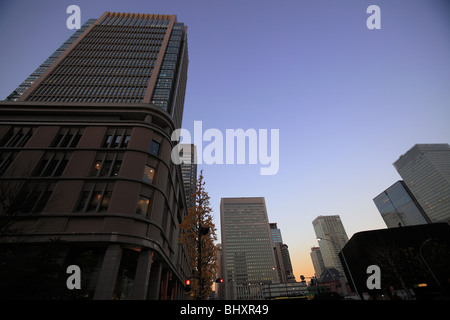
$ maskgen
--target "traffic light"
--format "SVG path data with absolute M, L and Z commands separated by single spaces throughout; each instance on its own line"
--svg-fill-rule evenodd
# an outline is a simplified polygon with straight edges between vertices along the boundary
M 223 283 L 224 282 L 223 278 L 217 278 L 216 281 L 216 283 Z
M 190 292 L 191 290 L 191 280 L 189 279 L 188 278 L 185 282 L 185 290 L 186 292 Z

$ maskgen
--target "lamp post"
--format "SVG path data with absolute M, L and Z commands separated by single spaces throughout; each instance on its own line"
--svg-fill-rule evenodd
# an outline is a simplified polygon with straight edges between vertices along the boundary
M 435 275 L 432 271 L 430 267 L 424 258 L 422 254 L 422 249 L 425 244 L 431 240 L 433 239 L 431 238 L 429 238 L 423 242 L 420 247 L 419 252 L 421 257 L 427 268 L 433 277 L 435 281 L 441 290 L 442 290 L 442 287 L 440 283 L 437 279 Z
M 200 300 L 202 299 L 203 289 L 202 269 L 202 237 L 203 235 L 207 235 L 209 231 L 209 227 L 205 227 L 200 225 L 200 223 L 199 222 L 198 235 L 198 262 L 197 266 L 199 275 L 199 293 L 197 299 Z
M 355 289 L 357 295 L 360 297 L 359 293 L 354 281 L 349 267 L 346 260 L 344 253 L 341 248 L 341 250 L 342 256 L 345 264 L 350 276 L 350 278 Z M 317 240 L 323 240 L 332 242 L 336 247 L 338 247 L 337 243 L 333 240 L 331 239 L 327 239 L 318 237 Z

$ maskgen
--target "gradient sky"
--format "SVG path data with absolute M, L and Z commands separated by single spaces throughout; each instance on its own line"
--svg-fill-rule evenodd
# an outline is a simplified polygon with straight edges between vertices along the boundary
M 0 5 L 0 40 L 2 44 L 0 64 L 0 99 L 4 99 L 56 49 L 75 31 L 66 29 L 66 8 L 73 4 L 80 6 L 82 23 L 91 18 L 98 18 L 104 11 L 143 13 L 176 14 L 188 27 L 189 65 L 183 127 L 193 132 L 194 120 L 202 121 L 203 129 L 216 128 L 225 133 L 225 129 L 280 129 L 280 167 L 277 175 L 263 177 L 259 173 L 260 165 L 202 165 L 220 239 L 220 197 L 265 196 L 270 222 L 277 222 L 284 241 L 289 247 L 295 275 L 313 276 L 314 272 L 309 254 L 311 246 L 318 246 L 311 222 L 319 215 L 340 215 L 349 238 L 356 232 L 386 227 L 372 199 L 401 178 L 391 164 L 417 143 L 450 143 L 450 2 L 446 0 L 317 0 L 231 0 L 87 1 L 83 0 L 59 1 L 21 1 L 1 0 Z M 381 10 L 381 30 L 369 30 L 366 26 L 367 6 L 377 4 Z

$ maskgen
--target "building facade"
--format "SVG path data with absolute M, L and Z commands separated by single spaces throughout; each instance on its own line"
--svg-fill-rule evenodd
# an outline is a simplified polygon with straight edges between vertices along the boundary
M 407 186 L 427 215 L 431 222 L 446 222 L 450 221 L 450 144 L 416 144 L 395 162 L 394 166 Z
M 373 199 L 373 200 L 388 228 L 430 223 L 431 222 L 428 217 L 415 198 L 409 190 L 404 181 L 397 181 L 397 182 Z
M 335 268 L 341 272 L 344 272 L 341 262 L 339 258 L 339 253 L 348 241 L 348 237 L 345 230 L 339 215 L 331 215 L 327 216 L 319 216 L 313 221 L 313 225 L 316 236 L 319 240 L 320 251 L 322 255 L 325 267 L 326 268 Z
M 314 269 L 316 278 L 320 277 L 324 270 L 325 270 L 325 266 L 323 260 L 320 250 L 320 247 L 312 247 L 311 250 L 310 254 Z
M 273 247 L 276 261 L 277 270 L 279 278 L 282 283 L 291 282 L 296 282 L 295 277 L 293 273 L 293 268 L 291 262 L 289 251 L 287 244 L 284 244 L 282 239 L 281 230 L 278 228 L 277 223 L 269 223 L 272 240 Z
M 292 282 L 296 282 L 291 261 L 290 256 L 289 250 L 287 244 L 277 242 L 274 248 L 274 252 L 276 260 L 276 264 L 279 276 L 280 282 L 283 283 Z
M 278 228 L 277 223 L 269 223 L 272 240 L 272 244 L 275 248 L 276 243 L 283 243 L 281 232 L 282 231 Z
M 1 254 L 10 254 L 5 266 L 7 277 L 1 281 L 2 292 L 15 292 L 18 297 L 34 298 L 31 288 L 35 283 L 25 283 L 20 274 L 48 270 L 52 285 L 44 285 L 51 298 L 72 296 L 65 284 L 67 265 L 78 265 L 83 276 L 82 299 L 184 299 L 184 280 L 191 275 L 185 247 L 178 244 L 178 226 L 187 212 L 181 169 L 171 161 L 171 152 L 175 143 L 170 134 L 181 125 L 187 74 L 187 27 L 176 21 L 176 16 L 106 12 L 99 19 L 91 19 L 5 101 L 0 102 L 0 170 Z M 55 259 L 45 259 L 53 268 L 41 268 L 42 255 L 49 252 Z M 28 266 L 19 263 L 25 257 Z
M 262 285 L 267 284 L 273 284 L 279 282 L 274 254 L 265 201 L 264 197 L 248 197 L 246 198 L 222 198 L 220 207 L 221 217 L 222 259 L 222 273 L 224 281 L 223 285 L 224 289 L 224 298 L 233 300 L 250 299 L 263 299 Z
M 187 206 L 189 209 L 195 205 L 195 201 L 193 195 L 196 191 L 197 171 L 197 155 L 196 146 L 193 144 L 180 144 L 180 147 L 182 150 L 180 157 L 181 164 L 180 164 L 183 180 L 185 191 Z

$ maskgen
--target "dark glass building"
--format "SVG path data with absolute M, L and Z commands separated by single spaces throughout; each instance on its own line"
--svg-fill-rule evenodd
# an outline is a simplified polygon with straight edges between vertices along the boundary
M 180 163 L 182 173 L 185 190 L 187 206 L 189 208 L 195 206 L 195 199 L 192 195 L 196 192 L 197 170 L 197 155 L 196 146 L 193 144 L 180 144 L 182 151 L 180 155 L 181 165 Z
M 66 42 L 4 101 L 0 103 L 0 262 L 0 293 L 9 299 L 20 298 L 149 299 L 183 299 L 185 279 L 191 275 L 186 248 L 178 243 L 178 227 L 187 211 L 186 200 L 180 166 L 174 164 L 170 158 L 175 142 L 171 140 L 171 133 L 181 126 L 187 75 L 187 27 L 172 15 L 135 14 L 106 12 L 99 19 L 91 19 Z M 81 290 L 68 290 L 66 268 L 70 265 L 79 265 L 82 276 Z
M 388 228 L 403 226 L 407 226 L 430 223 L 431 222 L 423 210 L 406 185 L 404 181 L 397 181 L 397 182 L 373 199 L 373 200 Z
M 450 222 L 450 146 L 447 142 L 440 144 L 416 144 L 396 161 L 393 164 L 400 176 L 425 212 L 431 222 Z

